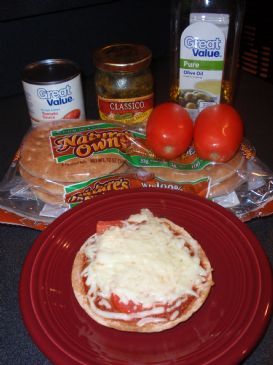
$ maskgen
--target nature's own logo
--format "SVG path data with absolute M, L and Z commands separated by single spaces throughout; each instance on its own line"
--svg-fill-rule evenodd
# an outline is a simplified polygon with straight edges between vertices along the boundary
M 90 199 L 99 194 L 102 194 L 111 191 L 116 191 L 128 189 L 130 188 L 130 182 L 128 178 L 122 177 L 107 177 L 99 180 L 94 183 L 80 189 L 77 189 L 73 192 L 66 194 L 66 202 L 69 204 L 77 204 L 85 201 Z
M 54 157 L 57 159 L 57 162 L 62 162 L 68 159 L 76 157 L 81 158 L 85 158 L 90 156 L 95 153 L 99 153 L 105 151 L 113 151 L 113 150 L 125 152 L 131 144 L 131 134 L 127 131 L 120 129 L 94 130 L 90 130 L 86 128 L 80 130 L 75 129 L 63 135 L 51 135 L 51 144 Z

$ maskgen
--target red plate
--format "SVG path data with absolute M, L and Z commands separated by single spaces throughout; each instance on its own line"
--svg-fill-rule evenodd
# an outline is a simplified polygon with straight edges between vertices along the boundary
M 151 189 L 107 194 L 70 210 L 57 219 L 38 237 L 25 261 L 20 281 L 20 303 L 25 323 L 33 339 L 45 355 L 55 364 L 69 365 L 88 364 L 136 364 L 147 365 L 151 364 L 208 365 L 233 365 L 243 359 L 255 345 L 264 331 L 270 316 L 272 307 L 272 277 L 270 265 L 259 243 L 248 227 L 222 207 L 196 196 L 159 189 Z M 155 215 L 169 218 L 189 231 L 200 243 L 207 253 L 214 270 L 213 277 L 215 284 L 204 306 L 187 321 L 170 330 L 152 334 L 143 334 L 123 332 L 101 326 L 88 317 L 78 304 L 73 293 L 70 280 L 72 264 L 76 253 L 87 238 L 94 233 L 97 220 L 125 219 L 132 213 L 137 213 L 142 208 L 149 208 Z

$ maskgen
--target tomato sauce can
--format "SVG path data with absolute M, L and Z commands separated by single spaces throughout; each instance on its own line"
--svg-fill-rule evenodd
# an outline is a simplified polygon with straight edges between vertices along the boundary
M 23 87 L 30 116 L 32 125 L 37 125 L 46 122 L 63 119 L 74 119 L 85 120 L 85 114 L 84 101 L 81 80 L 81 75 L 78 66 L 72 61 L 65 59 L 48 59 L 31 63 L 27 65 L 23 71 L 22 80 Z

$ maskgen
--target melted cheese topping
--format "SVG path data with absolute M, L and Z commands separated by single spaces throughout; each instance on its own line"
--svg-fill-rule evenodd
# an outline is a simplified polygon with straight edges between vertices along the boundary
M 102 298 L 109 299 L 112 293 L 118 294 L 122 302 L 127 303 L 130 299 L 135 303 L 141 303 L 146 310 L 137 314 L 127 314 L 111 313 L 95 308 L 94 299 L 90 304 L 96 313 L 105 317 L 129 320 L 133 318 L 142 318 L 162 313 L 163 306 L 151 309 L 154 303 L 167 303 L 172 304 L 173 310 L 181 304 L 185 295 L 198 295 L 193 288 L 203 282 L 208 273 L 200 264 L 200 258 L 198 254 L 199 244 L 185 230 L 181 229 L 181 233 L 174 232 L 169 225 L 153 215 L 148 209 L 142 209 L 140 213 L 129 217 L 122 227 L 112 226 L 102 234 L 96 234 L 87 241 L 84 252 L 88 259 L 89 264 L 81 274 L 86 277 L 86 283 L 90 288 L 88 294 L 99 293 Z M 173 316 L 176 317 L 176 311 Z

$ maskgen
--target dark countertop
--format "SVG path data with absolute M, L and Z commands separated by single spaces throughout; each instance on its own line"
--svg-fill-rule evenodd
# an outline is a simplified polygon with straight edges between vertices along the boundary
M 31 340 L 23 324 L 19 308 L 18 295 L 18 286 L 21 269 L 25 258 L 39 232 L 31 229 L 1 224 L 0 229 L 0 296 L 1 300 L 0 309 L 0 334 L 2 339 L 0 345 L 0 363 L 7 365 L 49 365 L 50 363 Z M 258 157 L 273 171 L 273 145 L 272 141 L 273 99 L 273 85 L 241 71 L 238 81 L 238 88 L 236 96 L 236 105 L 244 118 L 246 135 L 256 148 Z M 19 144 L 21 139 L 30 125 L 23 94 L 0 100 L 0 119 L 2 135 L 0 147 L 0 179 L 4 175 Z M 252 230 L 259 240 L 273 267 L 273 214 L 272 216 L 255 219 L 245 224 Z M 273 351 L 273 325 L 272 320 L 264 335 L 253 351 L 243 363 L 245 365 L 272 365 Z M 93 87 L 93 80 L 86 80 L 85 89 L 87 116 L 91 118 L 97 118 L 96 104 Z M 155 71 L 157 76 L 156 91 L 156 103 L 167 100 L 167 87 L 162 70 L 159 66 L 155 65 Z

